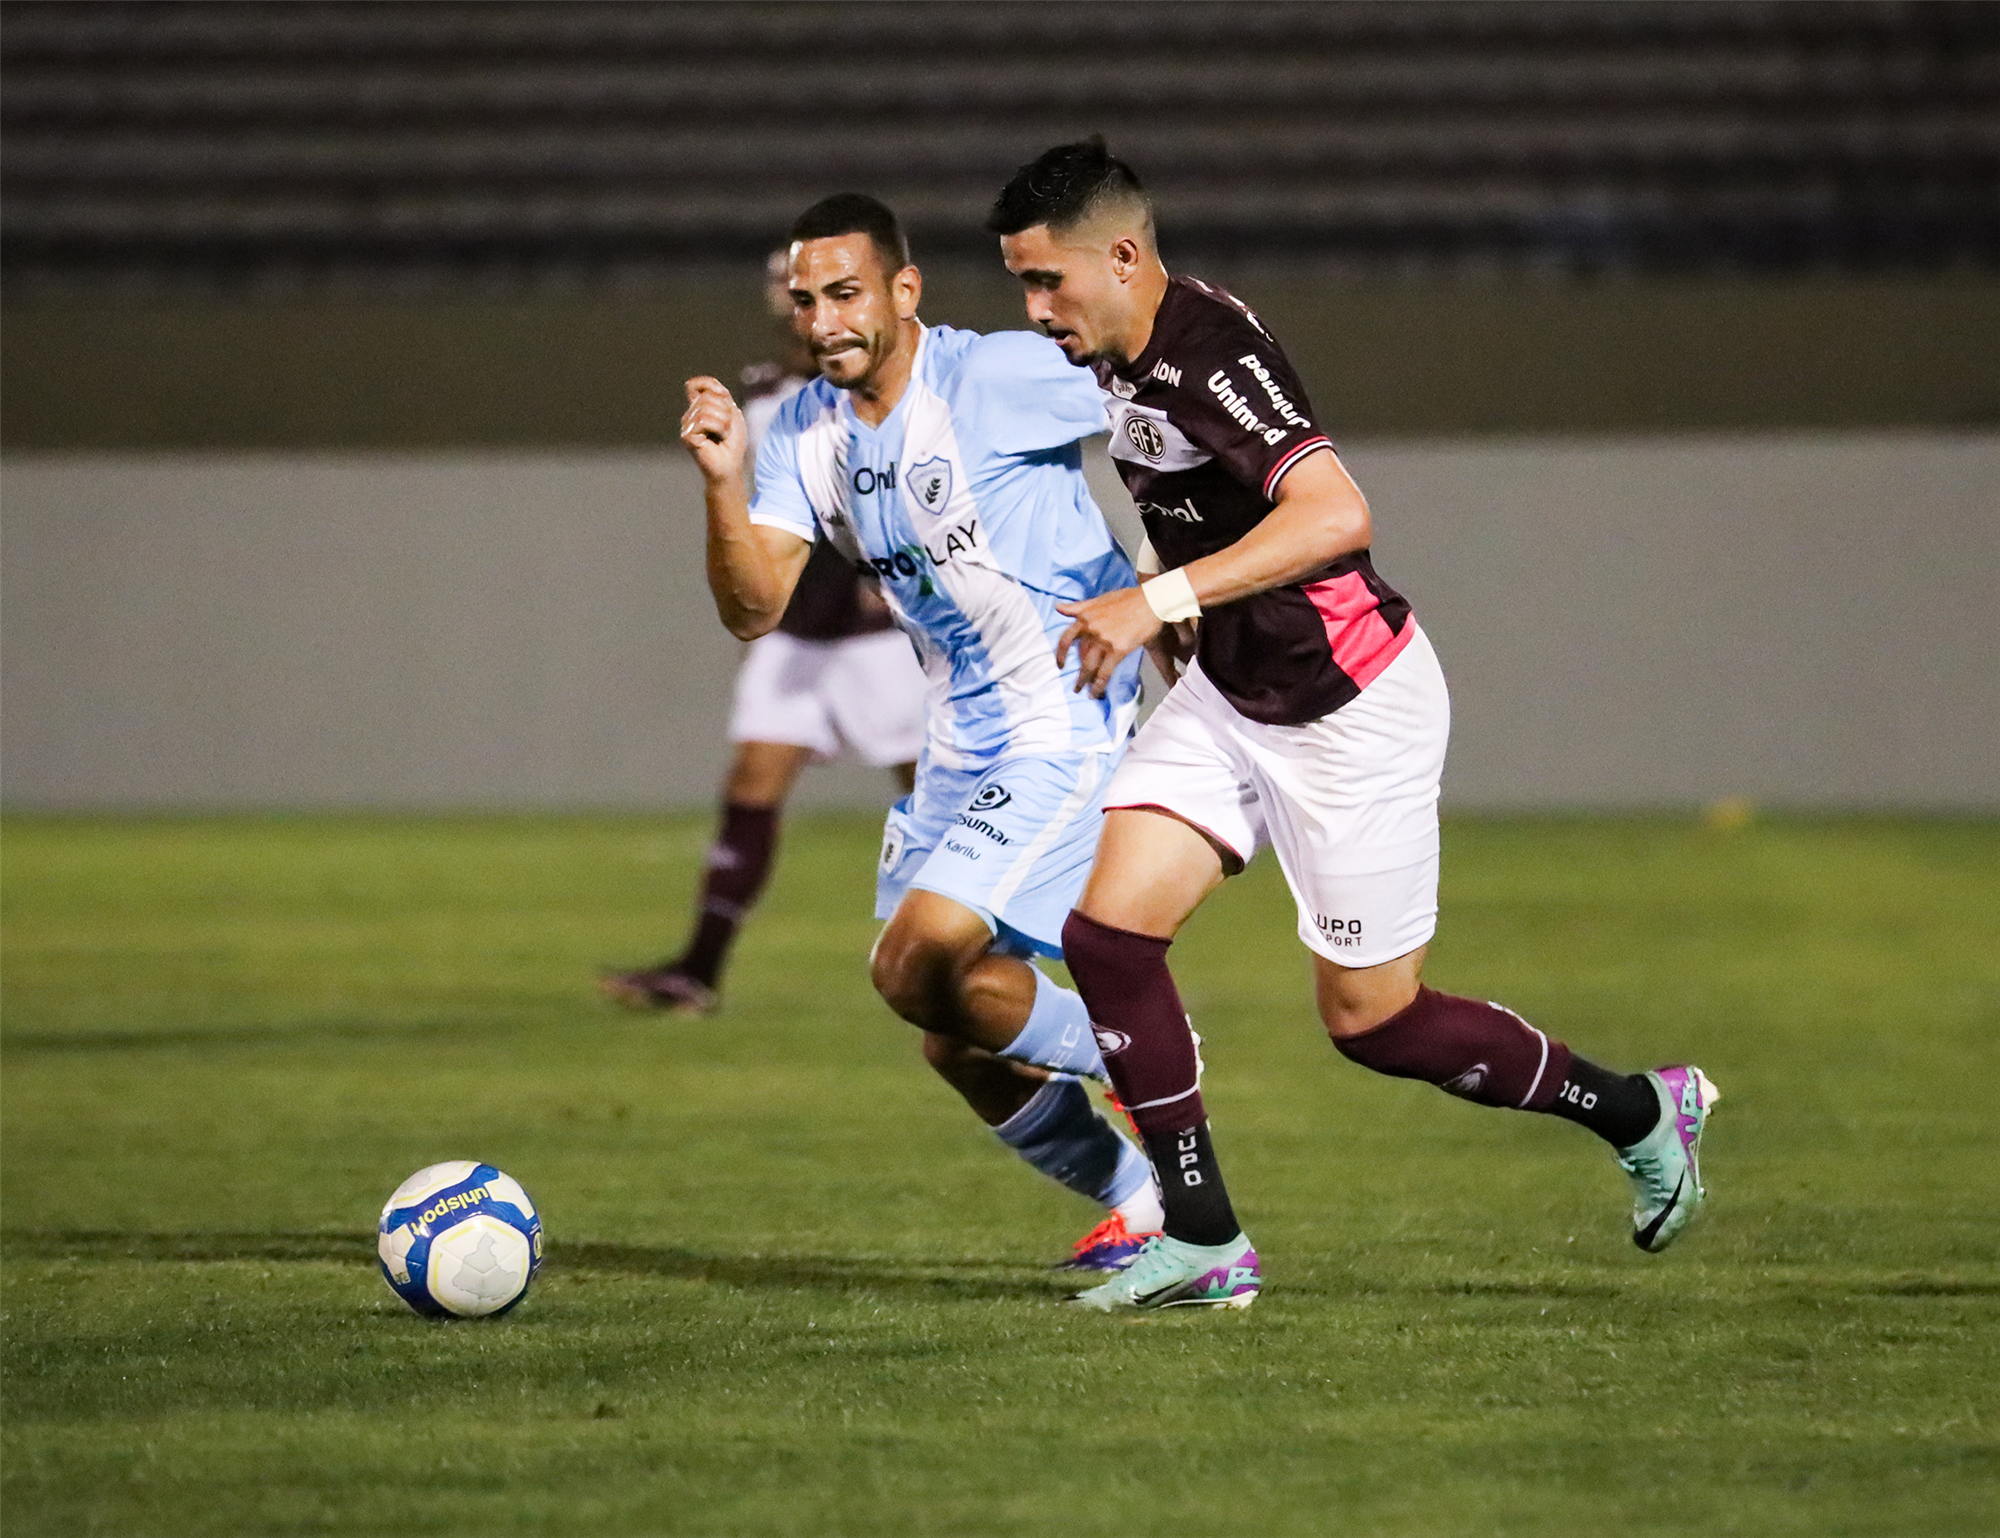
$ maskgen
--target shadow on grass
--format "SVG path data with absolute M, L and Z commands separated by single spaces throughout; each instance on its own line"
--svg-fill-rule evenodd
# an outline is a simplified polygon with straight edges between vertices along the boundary
M 584 1241 L 552 1247 L 547 1265 L 557 1273 L 633 1275 L 700 1281 L 742 1288 L 816 1289 L 836 1292 L 888 1290 L 934 1297 L 999 1298 L 1046 1297 L 1053 1290 L 1072 1291 L 1040 1266 L 972 1257 L 899 1259 L 882 1256 L 775 1254 L 714 1254 L 674 1248 L 657 1248 Z
M 389 1041 L 461 1036 L 479 1032 L 483 1041 L 496 1033 L 494 1022 L 471 1016 L 400 1024 L 315 1020 L 280 1026 L 192 1027 L 152 1031 L 88 1030 L 43 1032 L 11 1031 L 0 1035 L 0 1054 L 129 1052 L 208 1047 L 285 1047 L 334 1041 Z M 522 1023 L 518 1030 L 536 1030 L 535 1024 Z
M 11 1261 L 31 1259 L 97 1262 L 132 1260 L 155 1262 L 226 1262 L 231 1261 L 373 1263 L 375 1254 L 372 1237 L 348 1233 L 152 1233 L 117 1231 L 9 1230 L 0 1234 L 0 1259 Z
M 2000 1281 L 1945 1278 L 1910 1278 L 1858 1287 L 1854 1291 L 1875 1296 L 1900 1297 L 2000 1296 Z
M 932 1298 L 993 1299 L 1043 1299 L 1071 1288 L 1044 1269 L 1023 1263 L 975 1258 L 909 1258 L 812 1254 L 728 1254 L 574 1240 L 550 1247 L 543 1274 L 554 1277 L 637 1276 L 692 1281 L 748 1289 L 893 1292 Z M 142 1233 L 99 1231 L 14 1230 L 0 1234 L 0 1256 L 7 1260 L 139 1261 L 177 1263 L 229 1262 L 375 1264 L 374 1235 L 329 1233 Z
M 1469 1279 L 1438 1282 L 1425 1287 L 1424 1291 L 1447 1296 L 1524 1298 L 1610 1299 L 1622 1296 L 1622 1288 L 1604 1283 L 1551 1278 L 1531 1281 L 1496 1281 Z

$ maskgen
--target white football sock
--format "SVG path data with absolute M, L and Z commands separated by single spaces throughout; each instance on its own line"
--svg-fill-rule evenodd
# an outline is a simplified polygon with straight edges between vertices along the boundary
M 1123 1218 L 1128 1231 L 1135 1233 L 1149 1233 L 1162 1231 L 1164 1223 L 1164 1208 L 1149 1162 L 1141 1151 L 1133 1147 L 1127 1140 L 1127 1145 L 1142 1167 L 1144 1177 L 1127 1197 L 1112 1203 L 1112 1210 Z

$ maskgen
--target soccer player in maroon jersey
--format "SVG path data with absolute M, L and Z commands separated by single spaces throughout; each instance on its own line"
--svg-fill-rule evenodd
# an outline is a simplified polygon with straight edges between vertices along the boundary
M 1552 1114 L 1584 1125 L 1611 1145 L 1634 1187 L 1634 1241 L 1651 1252 L 1671 1244 L 1702 1202 L 1697 1156 L 1714 1086 L 1692 1065 L 1627 1075 L 1590 1063 L 1504 1006 L 1432 991 L 1420 978 L 1436 919 L 1439 788 L 1450 716 L 1443 672 L 1408 603 L 1373 570 L 1369 508 L 1320 429 L 1303 385 L 1260 320 L 1230 293 L 1162 267 L 1149 204 L 1135 174 L 1096 140 L 1056 147 L 1016 173 L 988 218 L 1034 322 L 1074 361 L 1092 366 L 1109 400 L 1113 457 L 1147 528 L 1138 585 L 1062 607 L 1073 621 L 1060 646 L 1081 649 L 1080 689 L 1145 645 L 1174 685 L 1114 776 L 1092 876 L 1063 933 L 1066 961 L 1091 1012 L 1110 1077 L 1143 1136 L 1162 1185 L 1166 1224 L 1125 1273 L 1075 1300 L 1106 1311 L 1185 1305 L 1247 1307 L 1261 1287 L 1257 1257 L 1232 1211 L 1202 1108 L 1195 1044 L 1165 957 L 1178 928 L 1221 882 L 1271 843 L 1298 905 L 1298 934 L 1313 956 L 1319 1015 L 1341 1054 L 1379 1073 L 1424 1080 L 1478 1104 Z
M 601 973 L 600 988 L 610 997 L 635 1009 L 706 1015 L 715 1009 L 728 953 L 775 860 L 781 813 L 801 771 L 810 763 L 851 751 L 869 763 L 890 768 L 902 793 L 910 791 L 925 732 L 924 676 L 879 594 L 824 538 L 815 544 L 777 629 L 751 642 L 736 680 L 728 735 L 735 749 L 724 782 L 719 825 L 704 868 L 695 923 L 680 954 L 646 968 Z M 779 407 L 818 372 L 805 340 L 797 334 L 787 280 L 788 252 L 779 249 L 767 264 L 766 303 L 787 329 L 783 360 L 752 365 L 743 372 L 743 408 L 752 454 Z

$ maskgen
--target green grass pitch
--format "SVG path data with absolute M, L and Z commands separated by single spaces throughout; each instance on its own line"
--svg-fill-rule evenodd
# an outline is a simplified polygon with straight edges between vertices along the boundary
M 7 1534 L 1208 1534 L 1991 1534 L 2000 1530 L 2000 1032 L 2000 825 L 1990 821 L 1772 820 L 1727 833 L 1669 820 L 1451 821 L 1434 983 L 1505 1001 L 1591 1056 L 1628 1067 L 1693 1057 L 1724 1089 L 1706 1151 L 1712 1206 L 1676 1251 L 1648 1258 L 1629 1244 L 1623 1178 L 1591 1137 L 1555 1120 L 1476 1109 L 1344 1063 L 1316 1031 L 1288 899 L 1268 861 L 1223 891 L 1174 951 L 1209 1057 L 1208 1097 L 1237 1203 L 1267 1263 L 1266 1295 L 1244 1316 L 1077 1317 L 1047 1268 L 1094 1214 L 1018 1165 L 931 1076 L 865 982 L 875 821 L 799 816 L 716 1020 L 675 1024 L 614 1014 L 590 989 L 596 963 L 646 959 L 682 929 L 705 818 L 12 820 L 5 829 L 4 1512 Z M 550 1258 L 531 1299 L 502 1321 L 432 1324 L 405 1312 L 375 1271 L 372 1222 L 388 1190 L 417 1166 L 453 1156 L 493 1161 L 523 1181 L 545 1212 Z

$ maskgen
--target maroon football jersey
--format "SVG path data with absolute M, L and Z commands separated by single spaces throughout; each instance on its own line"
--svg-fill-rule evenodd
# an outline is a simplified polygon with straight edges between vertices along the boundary
M 1112 457 L 1137 506 L 1154 549 L 1169 571 L 1235 543 L 1272 510 L 1283 475 L 1312 453 L 1332 450 L 1293 368 L 1255 314 L 1228 292 L 1194 278 L 1172 278 L 1143 354 L 1122 368 L 1095 365 L 1109 407 Z M 1409 604 L 1376 575 L 1366 549 L 1342 557 L 1297 582 L 1202 611 L 1197 652 L 1202 669 L 1237 710 L 1254 721 L 1291 726 L 1319 719 L 1349 702 L 1397 656 L 1414 633 Z

